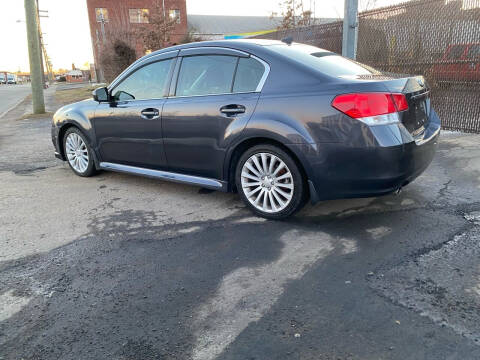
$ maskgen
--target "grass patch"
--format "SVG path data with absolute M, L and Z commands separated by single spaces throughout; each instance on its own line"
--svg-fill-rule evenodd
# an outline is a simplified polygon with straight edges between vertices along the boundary
M 88 86 L 78 88 L 66 89 L 57 89 L 55 93 L 55 100 L 61 104 L 67 104 L 80 101 L 87 99 L 92 98 L 92 91 L 99 86 L 94 86 L 86 85 Z

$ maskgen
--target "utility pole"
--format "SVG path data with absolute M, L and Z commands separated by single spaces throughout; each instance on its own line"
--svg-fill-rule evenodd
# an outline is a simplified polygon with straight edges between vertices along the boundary
M 105 47 L 106 41 L 105 24 L 105 20 L 103 12 L 100 15 L 101 24 L 101 28 L 103 44 Z
M 48 80 L 53 82 L 53 72 L 52 68 L 51 63 L 48 56 L 45 43 L 44 38 L 45 33 L 42 32 L 41 27 L 41 23 L 40 18 L 48 18 L 48 10 L 39 10 L 39 0 L 36 0 L 37 12 L 37 18 L 39 38 L 40 47 L 42 55 L 41 56 L 42 77 L 44 86 L 45 84 L 45 78 L 44 73 L 46 69 Z
M 357 43 L 358 33 L 358 0 L 345 0 L 345 2 L 343 28 L 342 55 L 349 58 L 354 59 L 356 58 Z
M 106 44 L 105 21 L 106 22 L 103 12 L 103 10 L 100 15 L 101 28 L 103 49 L 102 52 L 105 48 Z M 100 67 L 98 77 L 101 82 L 105 82 L 103 67 Z M 100 47 L 99 49 L 99 55 L 100 53 Z M 98 37 L 98 32 L 97 34 L 97 39 Z M 95 65 L 98 66 L 99 66 L 99 64 Z
M 166 21 L 167 23 L 166 17 L 165 0 L 162 0 L 163 19 L 164 24 L 163 25 L 166 29 Z M 164 42 L 163 46 L 165 46 L 167 35 L 165 30 L 164 32 Z
M 293 18 L 293 24 L 294 28 L 296 26 L 295 15 L 295 10 L 296 12 L 295 5 L 295 0 L 292 0 L 292 4 Z
M 42 44 L 42 33 L 40 29 L 40 15 L 39 4 L 39 0 L 36 0 L 36 6 L 37 12 L 36 10 L 38 29 L 39 29 L 38 32 L 39 41 L 41 52 L 43 47 Z M 44 68 L 45 70 L 44 64 L 43 57 L 41 53 L 40 58 L 40 60 L 42 72 L 42 85 L 45 89 L 45 83 Z
M 28 44 L 30 68 L 31 85 L 32 89 L 33 111 L 36 114 L 40 114 L 45 112 L 45 107 L 43 93 L 43 70 L 41 67 L 41 56 L 39 40 L 36 5 L 34 0 L 24 0 L 24 4 L 26 17 L 27 39 Z
M 316 24 L 316 0 L 313 0 L 313 12 L 314 24 Z

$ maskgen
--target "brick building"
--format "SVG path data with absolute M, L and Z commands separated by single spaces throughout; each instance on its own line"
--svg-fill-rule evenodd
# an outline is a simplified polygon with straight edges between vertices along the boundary
M 158 6 L 165 16 L 172 19 L 177 18 L 175 28 L 171 35 L 171 43 L 174 44 L 180 41 L 188 31 L 186 7 L 186 0 L 87 0 L 87 3 L 91 37 L 95 63 L 97 67 L 98 78 L 102 80 L 102 69 L 98 68 L 99 64 L 99 54 L 104 43 L 108 44 L 109 39 L 118 34 L 124 34 L 126 33 L 135 34 L 135 29 L 141 26 L 148 26 L 149 21 L 148 17 Z M 137 58 L 144 55 L 143 45 L 141 39 L 133 39 Z
M 69 72 L 65 74 L 66 82 L 71 83 L 78 83 L 88 81 L 88 75 L 86 78 L 81 70 L 73 69 L 75 70 L 70 70 Z

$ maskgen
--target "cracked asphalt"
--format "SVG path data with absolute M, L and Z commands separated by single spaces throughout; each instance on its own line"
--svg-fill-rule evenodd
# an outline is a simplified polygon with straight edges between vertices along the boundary
M 102 359 L 135 360 L 164 359 L 336 359 L 480 359 L 480 135 L 443 133 L 436 158 L 424 174 L 397 196 L 331 201 L 309 206 L 289 221 L 273 222 L 253 217 L 236 195 L 213 192 L 193 187 L 107 172 L 86 179 L 75 176 L 66 165 L 53 157 L 49 119 L 16 120 L 28 106 L 26 102 L 0 120 L 0 359 Z

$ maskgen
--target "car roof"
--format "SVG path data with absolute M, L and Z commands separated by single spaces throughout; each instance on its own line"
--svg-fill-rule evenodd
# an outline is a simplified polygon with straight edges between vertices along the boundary
M 219 40 L 201 41 L 178 45 L 160 49 L 142 57 L 135 62 L 142 62 L 147 59 L 154 56 L 173 51 L 203 47 L 217 47 L 230 48 L 255 54 L 255 51 L 262 50 L 274 45 L 279 46 L 287 46 L 291 45 L 296 46 L 312 46 L 310 45 L 293 42 L 289 44 L 279 40 L 263 39 L 230 39 L 226 40 Z M 331 52 L 328 50 L 317 48 L 320 51 Z
M 177 45 L 161 49 L 153 52 L 148 55 L 143 57 L 143 59 L 160 54 L 171 51 L 193 48 L 202 47 L 223 47 L 246 51 L 261 47 L 275 45 L 287 45 L 283 42 L 278 40 L 262 39 L 231 39 L 227 40 L 215 40 L 194 42 L 185 44 Z

